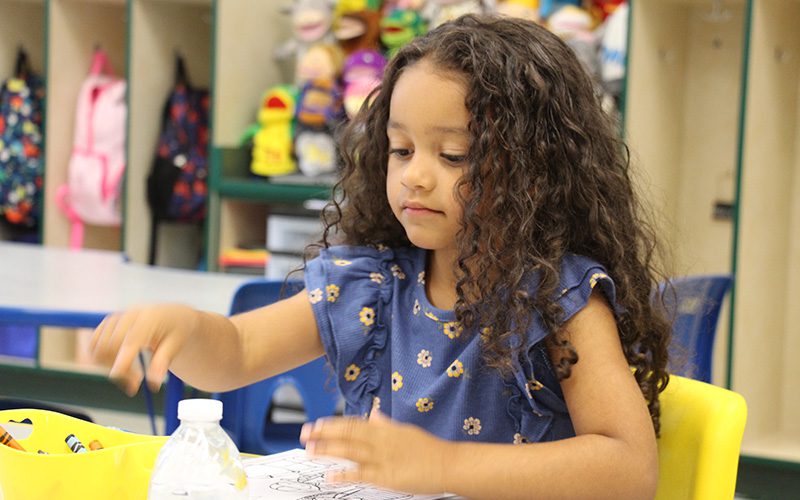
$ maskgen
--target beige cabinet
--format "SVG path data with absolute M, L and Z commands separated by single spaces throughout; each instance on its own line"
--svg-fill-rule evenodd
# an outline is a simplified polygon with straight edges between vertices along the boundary
M 748 421 L 741 453 L 748 459 L 800 463 L 800 369 L 794 357 L 800 352 L 800 311 L 794 303 L 800 298 L 800 288 L 792 277 L 800 265 L 800 237 L 797 230 L 800 214 L 800 32 L 796 29 L 800 14 L 800 2 L 794 0 L 711 1 L 707 0 L 633 0 L 632 7 L 627 88 L 626 135 L 630 142 L 639 190 L 654 203 L 660 234 L 670 250 L 673 275 L 734 272 L 736 277 L 733 314 L 723 311 L 715 348 L 713 381 L 742 393 L 748 402 Z M 732 218 L 722 217 L 730 204 Z
M 796 0 L 753 0 L 749 37 L 749 62 L 747 71 L 737 259 L 736 268 L 737 273 L 732 368 L 733 388 L 745 396 L 749 405 L 749 416 L 743 444 L 743 453 L 749 456 L 800 463 L 800 367 L 796 359 L 800 349 L 800 287 L 794 276 L 800 268 L 800 143 L 800 32 L 797 28 L 800 17 L 800 3 Z
M 275 203 L 296 205 L 309 198 L 326 196 L 327 186 L 285 186 L 249 178 L 247 161 L 239 145 L 240 138 L 256 117 L 261 95 L 270 86 L 291 80 L 291 61 L 279 64 L 273 56 L 276 47 L 290 37 L 289 18 L 282 12 L 283 2 L 263 0 L 0 0 L 0 67 L 12 69 L 17 47 L 23 45 L 31 56 L 34 67 L 47 77 L 46 152 L 43 225 L 43 240 L 46 245 L 68 246 L 70 230 L 68 220 L 55 203 L 56 190 L 67 181 L 67 167 L 72 147 L 76 103 L 81 83 L 89 70 L 92 53 L 98 45 L 107 51 L 115 73 L 128 81 L 127 158 L 122 228 L 86 225 L 84 246 L 90 248 L 119 249 L 136 262 L 147 262 L 152 221 L 145 197 L 146 181 L 156 147 L 164 103 L 173 81 L 175 51 L 183 54 L 193 84 L 212 89 L 211 141 L 209 162 L 211 169 L 207 219 L 204 226 L 176 223 L 160 224 L 157 264 L 178 267 L 195 267 L 201 253 L 211 268 L 215 268 L 220 249 L 265 239 L 267 214 Z

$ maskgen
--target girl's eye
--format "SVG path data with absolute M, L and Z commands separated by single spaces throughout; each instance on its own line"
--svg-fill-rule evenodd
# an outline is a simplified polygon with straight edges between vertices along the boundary
M 464 155 L 456 155 L 441 153 L 440 156 L 447 161 L 451 163 L 458 164 L 463 163 L 465 160 L 466 156 Z
M 410 149 L 398 148 L 393 148 L 389 150 L 389 154 L 390 156 L 394 156 L 398 158 L 405 158 L 411 154 L 411 150 Z

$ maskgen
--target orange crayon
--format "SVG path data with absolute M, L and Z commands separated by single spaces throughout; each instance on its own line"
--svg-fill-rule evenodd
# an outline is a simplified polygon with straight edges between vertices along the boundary
M 96 439 L 90 442 L 88 446 L 90 450 L 94 451 L 99 450 L 104 448 L 100 441 Z
M 21 451 L 25 451 L 23 447 L 0 425 L 0 444 L 2 444 Z

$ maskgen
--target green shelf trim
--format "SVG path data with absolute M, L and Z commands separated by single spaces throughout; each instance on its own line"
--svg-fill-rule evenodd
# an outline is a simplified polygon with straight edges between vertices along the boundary
M 129 175 L 130 155 L 131 113 L 127 112 L 125 118 L 125 147 L 124 155 L 126 168 L 123 170 L 121 194 L 121 217 L 122 223 L 120 233 L 120 244 L 123 254 L 127 255 L 127 248 L 126 227 L 128 223 L 128 212 L 127 205 L 129 194 L 128 195 Z M 125 62 L 124 77 L 128 83 L 131 81 L 131 67 L 133 36 L 133 2 L 128 0 L 125 6 Z M 127 111 L 131 109 L 131 95 L 129 84 L 125 93 L 125 103 Z
M 297 203 L 312 199 L 329 199 L 331 188 L 327 186 L 311 185 L 297 185 L 279 184 L 255 179 L 237 178 L 220 179 L 218 190 L 220 196 L 227 198 L 254 200 L 272 203 Z
M 42 104 L 42 121 L 41 130 L 42 136 L 41 155 L 41 159 L 43 167 L 42 178 L 42 186 L 47 186 L 47 174 L 46 170 L 47 160 L 47 126 L 48 118 L 47 113 L 49 94 L 49 75 L 50 53 L 49 49 L 51 16 L 51 2 L 48 1 L 44 3 L 43 34 L 43 66 L 41 73 L 45 87 L 44 97 Z M 44 190 L 41 190 L 38 195 L 40 198 L 40 218 L 38 226 L 38 239 L 41 245 L 44 243 L 45 227 L 45 215 L 48 201 L 44 194 Z
M 213 144 L 214 125 L 215 121 L 214 105 L 216 98 L 217 47 L 219 8 L 217 0 L 211 0 L 211 31 L 210 58 L 209 93 L 211 97 L 208 120 L 209 126 L 208 135 L 213 139 L 208 142 L 207 156 L 208 178 L 208 192 L 206 200 L 206 215 L 203 225 L 203 256 L 201 260 L 206 270 L 216 270 L 215 266 L 210 266 L 211 260 L 217 258 L 209 252 L 212 242 L 212 235 L 219 233 L 211 228 L 210 208 L 212 203 L 211 192 L 216 189 L 218 182 L 218 174 L 220 162 Z
M 753 1 L 748 0 L 744 18 L 744 39 L 742 61 L 742 71 L 740 81 L 740 110 L 738 128 L 736 163 L 735 168 L 736 172 L 733 214 L 733 230 L 731 246 L 731 253 L 732 257 L 730 271 L 734 278 L 730 292 L 730 300 L 728 328 L 728 342 L 725 387 L 732 390 L 733 382 L 733 365 L 735 341 L 735 304 L 737 288 L 737 280 L 741 208 L 742 204 L 742 180 L 746 116 L 750 54 L 750 41 L 752 33 Z

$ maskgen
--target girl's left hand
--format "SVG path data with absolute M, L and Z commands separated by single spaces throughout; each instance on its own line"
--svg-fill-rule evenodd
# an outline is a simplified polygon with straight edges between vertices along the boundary
M 343 458 L 356 463 L 358 467 L 330 474 L 327 478 L 329 482 L 365 482 L 409 493 L 442 493 L 445 489 L 443 477 L 445 462 L 452 443 L 441 439 L 413 425 L 395 422 L 379 412 L 374 412 L 368 420 L 351 417 L 325 418 L 304 425 L 300 438 L 310 456 Z

